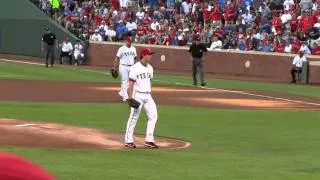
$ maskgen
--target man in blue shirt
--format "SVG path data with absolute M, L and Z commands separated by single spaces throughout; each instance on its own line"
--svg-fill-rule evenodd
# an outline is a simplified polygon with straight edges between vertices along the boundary
M 265 52 L 273 52 L 274 51 L 274 47 L 273 46 L 270 42 L 271 41 L 267 41 L 266 44 L 265 43 L 262 47 L 262 50 L 260 51 Z
M 120 19 L 119 24 L 116 29 L 117 40 L 122 40 L 125 35 L 126 35 L 127 31 L 126 25 L 124 24 L 122 20 L 121 21 Z

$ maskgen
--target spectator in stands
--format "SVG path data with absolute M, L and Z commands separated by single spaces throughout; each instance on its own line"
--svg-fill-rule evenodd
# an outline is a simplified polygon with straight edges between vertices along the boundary
M 237 50 L 244 51 L 247 49 L 245 40 L 242 36 L 238 41 L 237 46 Z
M 120 8 L 127 9 L 128 7 L 128 0 L 119 0 L 120 6 Z
M 102 41 L 103 40 L 101 35 L 100 35 L 98 30 L 96 30 L 95 29 L 94 34 L 91 35 L 90 40 L 95 41 Z
M 108 29 L 108 27 L 105 21 L 102 21 L 100 26 L 99 26 L 98 30 L 103 39 L 106 40 L 106 33 Z
M 270 42 L 270 40 L 266 41 L 262 46 L 262 47 L 261 51 L 264 52 L 274 52 L 274 47 Z
M 191 44 L 194 34 L 199 34 L 205 43 L 212 44 L 212 37 L 216 35 L 223 45 L 222 48 L 227 49 L 238 47 L 239 50 L 252 50 L 259 51 L 266 50 L 266 41 L 272 40 L 270 44 L 276 52 L 282 52 L 289 53 L 291 48 L 291 53 L 298 53 L 301 45 L 301 41 L 306 41 L 308 47 L 313 49 L 315 43 L 320 41 L 319 35 L 320 21 L 317 17 L 320 17 L 319 2 L 312 3 L 312 0 L 303 0 L 299 1 L 289 0 L 221 0 L 205 2 L 198 0 L 170 0 L 164 1 L 148 0 L 139 0 L 139 10 L 135 12 L 135 7 L 129 7 L 129 0 L 111 0 L 107 1 L 95 0 L 78 1 L 74 0 L 61 0 L 61 6 L 58 10 L 62 10 L 59 22 L 71 32 L 81 39 L 86 39 L 91 35 L 91 40 L 101 40 L 94 30 L 98 30 L 103 40 L 107 41 L 122 40 L 125 35 L 133 36 L 136 42 L 141 43 L 145 43 L 173 45 L 184 45 Z M 46 11 L 48 0 L 41 0 L 41 10 Z M 280 39 L 278 41 L 273 41 L 274 36 Z M 296 40 L 291 42 L 295 35 Z M 114 31 L 117 35 L 114 39 Z M 291 32 L 294 36 L 287 34 Z M 106 4 L 110 1 L 110 5 Z M 51 6 L 48 7 L 52 10 Z
M 271 11 L 269 7 L 265 5 L 267 4 L 264 2 L 263 2 L 259 8 L 259 10 L 258 10 L 261 14 L 262 16 L 267 18 L 270 17 L 271 13 Z
M 261 37 L 261 36 L 260 32 L 255 29 L 253 29 L 252 34 L 251 38 L 250 36 L 251 44 L 251 50 L 258 50 L 260 45 Z
M 127 32 L 127 28 L 126 26 L 122 20 L 121 21 L 120 19 L 119 24 L 116 29 L 117 39 L 117 41 L 122 40 L 123 40 L 123 39 L 126 35 L 128 31 Z
M 63 58 L 66 57 L 68 58 L 68 64 L 71 65 L 72 63 L 72 57 L 73 47 L 71 42 L 70 42 L 68 37 L 65 37 L 64 40 L 60 46 L 61 46 L 60 60 L 60 64 L 63 64 L 64 62 Z
M 108 41 L 116 41 L 116 32 L 113 28 L 113 25 L 112 25 L 110 26 L 109 26 L 105 34 L 107 42 Z
M 312 9 L 313 5 L 313 4 L 312 0 L 300 0 L 299 6 L 300 4 L 301 11 L 304 11 Z
M 248 27 L 253 21 L 253 17 L 251 13 L 250 14 L 249 10 L 246 10 L 244 14 L 242 16 L 242 24 L 246 26 L 244 27 Z
M 140 8 L 140 12 L 139 10 L 136 14 L 137 21 L 139 21 L 143 19 L 145 15 L 144 10 L 143 12 L 143 8 Z
M 274 48 L 275 50 L 274 51 L 278 53 L 284 53 L 285 47 L 285 43 L 284 43 L 276 38 L 275 37 L 273 47 L 276 47 Z
M 287 31 L 291 31 L 290 28 L 290 22 L 292 18 L 292 17 L 288 10 L 284 10 L 284 14 L 280 15 L 282 16 L 280 17 L 285 30 Z
M 285 10 L 289 10 L 290 8 L 290 6 L 294 6 L 295 4 L 294 0 L 284 0 L 283 5 L 283 9 Z
M 219 40 L 217 36 L 213 36 L 213 41 L 209 49 L 208 47 L 208 50 L 221 50 L 222 49 L 222 45 L 223 45 L 221 40 Z
M 137 25 L 130 17 L 129 20 L 126 25 L 127 31 L 127 35 L 132 37 L 133 38 L 135 37 L 137 28 Z
M 286 41 L 285 44 L 284 53 L 291 53 L 292 51 L 292 46 L 289 41 Z
M 318 42 L 317 42 L 313 44 L 312 53 L 310 54 L 315 55 L 320 55 L 320 47 Z
M 191 7 L 190 3 L 186 0 L 183 0 L 182 5 L 181 3 L 182 9 L 184 14 L 189 15 L 190 13 Z
M 307 42 L 302 42 L 302 44 L 299 50 L 299 52 L 303 52 L 304 54 L 309 55 L 311 54 L 311 52 L 308 46 L 307 47 Z

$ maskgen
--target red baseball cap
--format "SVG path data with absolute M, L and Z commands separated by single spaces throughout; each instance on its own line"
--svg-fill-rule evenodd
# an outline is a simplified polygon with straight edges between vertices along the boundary
M 151 55 L 155 53 L 153 52 L 152 51 L 150 48 L 142 48 L 140 51 L 140 57 L 142 58 L 147 55 Z
M 131 37 L 127 36 L 125 39 L 130 45 L 132 42 L 132 41 Z
M 33 163 L 22 158 L 16 155 L 8 153 L 1 153 L 0 151 L 0 179 L 7 180 L 27 180 L 31 179 L 38 180 L 54 180 L 54 177 L 44 170 L 39 166 L 34 164 Z

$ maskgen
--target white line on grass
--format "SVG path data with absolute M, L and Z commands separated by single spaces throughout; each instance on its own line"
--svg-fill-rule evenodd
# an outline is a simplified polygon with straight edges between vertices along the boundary
M 11 62 L 24 64 L 28 64 L 35 65 L 44 66 L 44 64 L 33 62 L 23 61 L 15 60 L 1 59 L 0 60 L 0 61 Z
M 25 75 L 11 74 L 0 74 L 0 77 L 29 77 Z
M 315 103 L 297 100 L 295 100 L 284 98 L 277 97 L 265 95 L 256 94 L 252 93 L 240 92 L 242 91 L 229 90 L 217 88 L 203 87 L 190 85 L 185 83 L 176 82 L 157 80 L 152 80 L 154 81 L 162 83 L 171 84 L 177 85 L 184 86 L 196 87 L 208 90 L 220 91 L 225 92 L 237 94 L 246 95 L 256 97 L 260 97 L 268 99 L 280 100 L 288 102 L 298 103 L 308 105 L 320 106 L 320 103 Z M 0 59 L 0 61 L 12 62 L 17 63 L 29 64 L 36 65 L 44 65 L 40 63 L 39 63 L 23 61 L 16 60 Z M 70 68 L 73 69 L 79 70 L 83 71 L 99 73 L 107 75 L 110 75 L 110 73 L 108 73 L 100 71 L 86 69 L 78 68 Z

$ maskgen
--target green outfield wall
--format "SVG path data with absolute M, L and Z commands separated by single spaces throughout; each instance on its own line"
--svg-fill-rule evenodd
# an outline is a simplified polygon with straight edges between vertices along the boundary
M 70 40 L 73 44 L 77 38 L 69 32 L 62 27 L 56 23 L 31 2 L 28 0 L 1 0 L 0 11 L 0 54 L 14 54 L 19 55 L 39 57 L 43 57 L 43 53 L 41 50 L 41 38 L 45 27 L 49 27 L 56 35 L 59 42 L 62 42 L 64 37 L 68 36 Z M 56 54 L 56 60 L 60 50 L 57 49 Z

